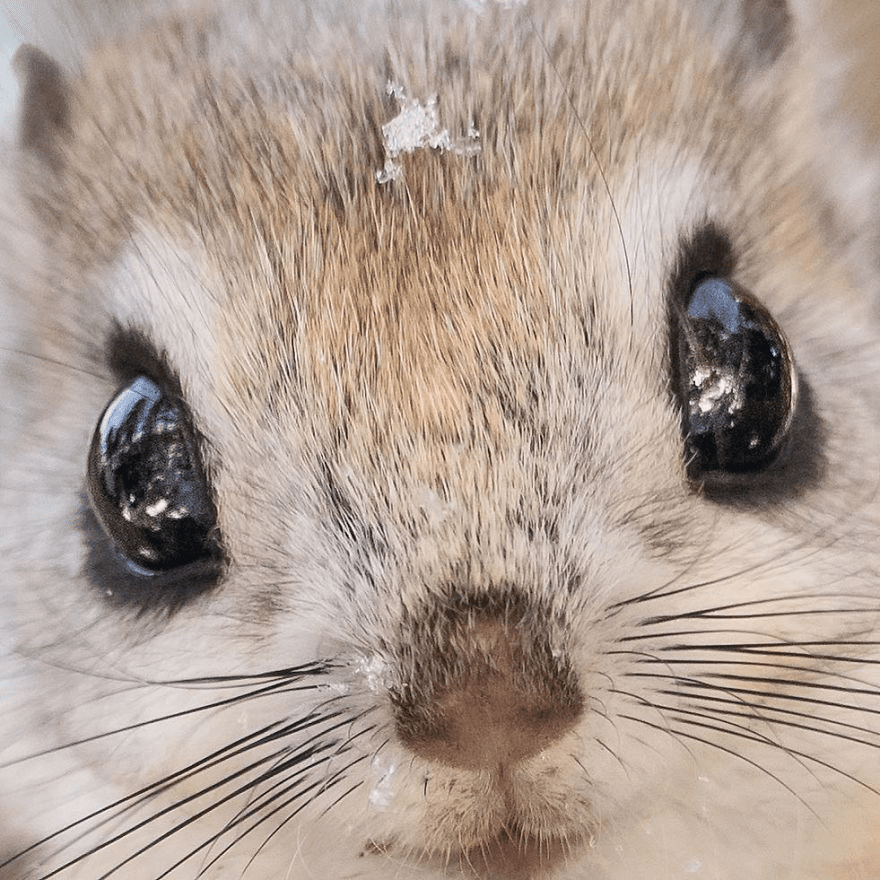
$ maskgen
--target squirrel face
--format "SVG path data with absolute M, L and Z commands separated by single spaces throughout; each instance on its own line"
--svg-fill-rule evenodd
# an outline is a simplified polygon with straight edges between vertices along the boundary
M 12 745 L 0 769 L 0 807 L 35 849 L 10 844 L 12 876 L 153 876 L 515 878 L 643 878 L 711 870 L 715 876 L 835 876 L 828 867 L 870 860 L 877 779 L 876 563 L 877 382 L 876 269 L 862 262 L 868 193 L 847 200 L 825 180 L 819 117 L 811 116 L 808 54 L 784 3 L 657 3 L 411 4 L 283 4 L 272 9 L 178 9 L 96 41 L 73 78 L 39 50 L 23 49 L 24 112 L 8 213 L 25 219 L 22 247 L 7 236 L 4 289 L 17 334 L 2 350 L 7 374 L 2 579 L 13 595 L 3 618 L 3 678 L 15 684 L 0 732 Z

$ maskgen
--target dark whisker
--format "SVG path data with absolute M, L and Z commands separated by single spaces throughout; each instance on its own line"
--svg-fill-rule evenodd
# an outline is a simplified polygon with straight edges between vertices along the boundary
M 340 713 L 318 716 L 312 715 L 291 724 L 275 723 L 215 753 L 218 757 L 211 756 L 172 774 L 111 806 L 97 812 L 94 817 L 124 804 L 126 813 L 149 798 L 169 789 L 188 778 L 247 752 L 337 717 Z M 55 869 L 40 880 L 47 880 L 97 852 L 103 850 L 184 806 L 228 785 L 234 780 L 246 776 L 275 758 L 285 750 L 258 759 L 226 776 L 217 782 L 170 804 Z M 270 778 L 271 773 L 259 776 L 256 781 L 250 780 L 159 836 L 149 844 L 120 863 L 115 870 L 242 794 L 248 792 L 264 778 Z M 321 730 L 300 746 L 291 761 L 295 763 L 303 759 L 302 747 L 314 742 L 348 723 L 346 719 Z M 317 749 L 306 749 L 305 754 L 311 755 L 334 747 L 336 743 L 329 743 Z M 93 817 L 86 817 L 70 827 L 76 827 Z M 111 814 L 111 818 L 121 815 L 118 811 Z
M 248 861 L 249 866 L 265 848 L 273 837 L 281 831 L 304 808 L 320 795 L 336 786 L 353 767 L 367 759 L 362 754 L 338 770 L 325 780 L 319 780 L 296 792 L 294 796 L 289 798 L 264 815 L 259 816 L 258 820 L 239 834 L 203 868 L 202 873 L 211 867 L 252 832 L 267 822 L 291 804 L 302 799 L 304 795 L 317 788 L 316 794 L 308 801 L 302 803 L 292 812 L 285 817 L 264 839 Z M 262 810 L 278 797 L 282 797 L 294 789 L 292 785 L 280 790 L 276 797 L 260 802 L 259 809 Z M 364 783 L 358 782 L 348 789 L 328 806 L 329 810 L 345 797 Z M 254 815 L 256 808 L 242 817 L 242 821 Z M 226 829 L 219 834 L 214 836 L 216 840 L 230 829 Z M 173 868 L 158 878 L 166 876 Z
M 290 678 L 274 673 L 267 673 L 246 678 L 233 677 L 214 679 L 207 678 L 203 679 L 182 680 L 178 682 L 146 682 L 142 686 L 158 685 L 181 686 L 210 685 L 212 681 L 220 681 L 222 687 L 241 687 L 247 685 L 248 679 L 255 680 L 271 678 L 271 683 L 245 694 L 241 694 L 171 713 L 155 717 L 76 740 L 69 741 L 54 747 L 13 759 L 5 763 L 0 763 L 0 769 L 6 769 L 21 763 L 103 739 L 164 722 L 275 694 L 321 689 L 322 684 L 311 684 L 293 687 Z
M 748 728 L 743 728 L 743 732 L 733 732 L 722 727 L 705 722 L 700 722 L 687 718 L 679 718 L 678 720 L 693 727 L 703 728 L 707 730 L 734 735 L 742 739 L 777 748 L 800 762 L 808 762 L 822 767 L 833 772 L 838 775 L 851 781 L 875 795 L 880 795 L 880 790 L 872 786 L 856 776 L 828 762 L 818 758 L 814 755 L 776 743 L 769 739 L 758 735 L 753 732 L 747 733 Z
M 773 773 L 756 761 L 751 759 L 744 755 L 715 741 L 703 738 L 687 731 L 664 726 L 632 715 L 620 714 L 620 718 L 632 721 L 673 737 L 682 737 L 711 747 L 751 766 L 772 779 L 793 796 L 815 815 L 815 813 L 806 801 L 789 785 L 777 775 Z M 723 729 L 718 730 L 722 733 L 728 733 Z
M 0 865 L 0 869 L 23 857 L 28 853 L 70 831 L 83 826 L 103 816 L 102 822 L 90 826 L 91 833 L 106 824 L 136 809 L 157 795 L 183 782 L 239 756 L 290 735 L 310 728 L 339 716 L 340 712 L 321 714 L 312 714 L 295 722 L 274 722 L 227 745 L 181 769 L 73 822 L 50 835 L 38 841 Z M 273 757 L 269 756 L 260 759 L 228 776 L 224 780 L 185 798 L 148 817 L 125 831 L 107 840 L 89 852 L 56 869 L 55 874 L 76 863 L 90 854 L 113 844 L 126 836 L 159 819 L 164 815 L 249 772 Z M 317 733 L 306 743 L 347 723 L 347 720 Z
M 264 774 L 229 793 L 170 829 L 128 856 L 98 880 L 105 880 L 126 865 L 159 845 L 176 834 L 201 820 L 205 816 L 239 796 L 249 792 L 264 779 L 269 778 L 273 774 Z M 294 778 L 300 777 L 327 761 L 321 754 L 326 748 L 307 749 L 304 756 L 298 751 L 291 761 L 295 765 L 302 765 Z M 230 826 L 226 827 L 191 850 L 176 863 L 169 867 L 160 877 L 164 877 L 206 848 L 228 832 Z M 231 779 L 241 775 L 237 773 L 198 793 L 195 797 L 200 797 L 215 789 L 224 785 Z M 303 764 L 304 760 L 312 757 L 316 758 L 311 763 Z

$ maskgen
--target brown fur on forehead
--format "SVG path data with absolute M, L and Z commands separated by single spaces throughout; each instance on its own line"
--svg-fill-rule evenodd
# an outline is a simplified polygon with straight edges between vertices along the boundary
M 524 380 L 560 347 L 564 324 L 551 326 L 552 298 L 536 257 L 542 249 L 537 228 L 511 220 L 515 195 L 509 191 L 484 194 L 472 204 L 451 199 L 432 210 L 418 209 L 418 220 L 407 218 L 407 202 L 423 176 L 434 177 L 439 157 L 423 153 L 404 163 L 407 194 L 377 193 L 372 205 L 377 215 L 375 228 L 358 228 L 356 221 L 325 232 L 328 249 L 334 251 L 317 286 L 301 337 L 310 363 L 327 362 L 313 377 L 330 409 L 339 412 L 370 405 L 380 424 L 393 408 L 403 407 L 411 424 L 461 440 L 460 431 L 476 421 L 469 402 L 481 388 L 481 404 L 492 408 L 491 396 L 503 395 L 510 410 L 524 410 L 530 390 Z M 378 399 L 363 401 L 361 388 Z
M 571 236 L 587 216 L 607 247 L 615 166 L 657 141 L 717 131 L 727 102 L 712 101 L 712 117 L 694 99 L 696 81 L 711 93 L 726 78 L 708 48 L 702 60 L 675 4 L 624 4 L 601 28 L 594 26 L 603 4 L 574 5 L 571 20 L 556 16 L 558 32 L 541 32 L 528 10 L 500 10 L 413 43 L 413 33 L 398 35 L 396 52 L 357 44 L 358 60 L 321 71 L 321 58 L 302 49 L 254 63 L 251 80 L 236 77 L 211 55 L 211 27 L 198 39 L 182 24 L 148 36 L 136 71 L 127 66 L 127 46 L 97 52 L 81 90 L 65 193 L 82 225 L 102 224 L 101 234 L 77 236 L 77 241 L 112 241 L 105 226 L 115 220 L 121 242 L 137 215 L 184 242 L 198 237 L 216 262 L 224 287 L 212 293 L 223 304 L 217 336 L 224 348 L 231 400 L 252 402 L 254 415 L 278 403 L 294 372 L 330 359 L 337 370 L 314 369 L 322 393 L 338 413 L 368 383 L 379 400 L 395 401 L 435 427 L 467 421 L 465 375 L 513 395 L 526 394 L 512 379 L 566 340 L 548 338 L 550 307 L 558 312 L 560 291 L 580 283 L 580 295 L 587 298 L 590 278 L 555 278 L 552 252 L 578 246 Z M 382 89 L 388 78 L 401 85 L 412 100 L 438 94 L 441 125 L 460 135 L 473 121 L 480 133 L 481 153 L 475 157 L 421 150 L 402 158 L 403 180 L 380 186 L 374 177 L 385 161 L 381 128 L 400 108 Z M 659 38 L 653 50 L 634 59 L 626 36 L 631 15 L 655 17 Z M 583 322 L 590 306 L 568 302 L 574 320 L 554 333 L 590 332 Z M 669 107 L 656 108 L 656 90 L 638 86 L 668 82 Z M 680 70 L 686 47 L 695 69 Z M 524 52 L 532 56 L 531 64 L 513 63 Z M 497 355 L 513 347 L 517 353 L 505 360 Z M 674 88 L 684 75 L 688 88 Z
M 265 216 L 263 226 L 273 232 L 298 224 L 297 203 L 311 210 L 325 198 L 347 212 L 375 187 L 374 173 L 384 161 L 380 127 L 397 112 L 396 102 L 382 91 L 389 80 L 405 87 L 408 97 L 420 100 L 439 95 L 441 123 L 455 135 L 475 122 L 484 147 L 479 174 L 490 181 L 510 175 L 553 192 L 576 179 L 587 164 L 605 149 L 628 142 L 629 118 L 647 135 L 701 120 L 706 109 L 693 106 L 700 87 L 716 92 L 720 83 L 705 75 L 716 66 L 717 49 L 707 45 L 702 60 L 693 30 L 678 4 L 659 2 L 604 9 L 605 3 L 572 4 L 571 17 L 554 16 L 555 33 L 528 7 L 471 17 L 463 13 L 461 27 L 400 26 L 378 24 L 373 46 L 350 34 L 352 54 L 329 61 L 308 48 L 311 34 L 291 33 L 289 47 L 268 47 L 266 57 L 249 57 L 246 76 L 230 70 L 219 30 L 223 22 L 199 19 L 150 29 L 133 45 L 124 42 L 95 51 L 80 87 L 74 165 L 114 170 L 115 205 L 144 206 L 135 195 L 144 183 L 156 209 L 172 209 L 202 233 L 231 223 L 270 208 L 282 209 L 279 217 Z M 635 58 L 628 37 L 633 17 L 654 19 L 655 45 Z M 655 90 L 647 88 L 658 81 L 669 83 L 669 118 L 657 109 Z M 438 200 L 452 180 L 442 175 L 430 182 Z M 680 60 L 687 48 L 692 67 L 682 73 Z M 710 129 L 719 109 L 702 124 Z M 91 198 L 111 197 L 96 190 Z

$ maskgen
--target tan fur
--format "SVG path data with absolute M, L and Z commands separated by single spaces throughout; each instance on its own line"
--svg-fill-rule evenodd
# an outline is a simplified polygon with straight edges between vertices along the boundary
M 784 4 L 544 0 L 276 3 L 157 5 L 141 17 L 107 3 L 86 50 L 68 51 L 69 114 L 35 113 L 8 165 L 17 178 L 3 233 L 4 366 L 0 653 L 0 813 L 9 826 L 0 841 L 10 854 L 48 838 L 4 868 L 13 877 L 70 876 L 155 878 L 189 855 L 171 877 L 635 880 L 875 877 L 880 869 L 880 668 L 877 551 L 880 477 L 875 170 L 829 117 L 806 18 L 784 26 Z M 228 567 L 218 587 L 167 615 L 117 607 L 90 578 L 81 511 L 86 456 L 94 426 L 118 385 L 103 352 L 114 322 L 143 332 L 176 373 L 202 441 Z M 774 482 L 723 500 L 686 481 L 680 414 L 670 387 L 669 288 L 684 240 L 708 220 L 724 226 L 737 256 L 735 273 L 784 327 L 803 379 L 802 412 L 819 416 Z M 485 722 L 485 755 L 524 754 L 493 767 L 458 766 L 398 721 L 407 700 L 459 722 L 472 745 Z M 399 178 L 378 182 L 389 157 L 381 126 L 431 97 L 452 146 L 401 153 Z M 111 804 L 263 728 L 314 714 L 327 719 L 188 775 L 125 812 Z M 257 698 L 219 676 L 259 675 L 315 662 L 332 668 Z M 309 749 L 313 737 L 328 748 L 296 765 L 279 789 L 258 775 Z M 522 730 L 547 737 L 529 754 Z

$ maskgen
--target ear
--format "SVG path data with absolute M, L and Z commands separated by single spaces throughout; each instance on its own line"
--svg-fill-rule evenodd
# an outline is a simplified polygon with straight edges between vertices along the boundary
M 742 0 L 740 9 L 742 32 L 746 49 L 751 51 L 753 60 L 761 66 L 766 66 L 774 63 L 791 43 L 794 37 L 793 16 L 787 0 Z
M 23 45 L 15 54 L 12 66 L 22 81 L 23 91 L 19 124 L 19 143 L 27 151 L 36 155 L 55 171 L 61 165 L 61 144 L 70 134 L 70 98 L 68 82 L 59 65 L 45 53 L 31 45 Z

